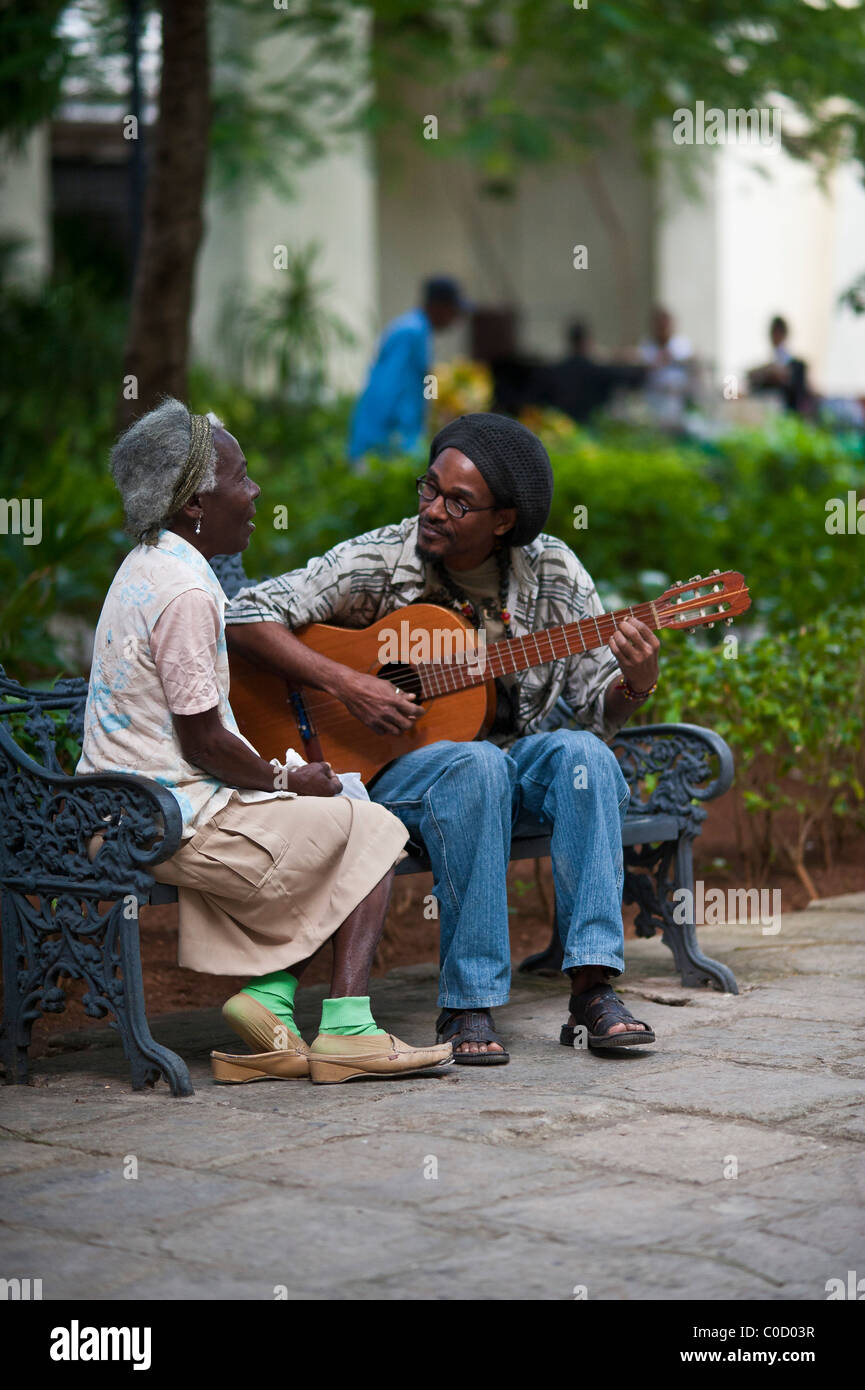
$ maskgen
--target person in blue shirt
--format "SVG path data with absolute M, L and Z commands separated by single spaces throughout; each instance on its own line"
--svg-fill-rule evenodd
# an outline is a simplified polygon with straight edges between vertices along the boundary
M 410 452 L 423 442 L 426 416 L 425 379 L 432 367 L 432 334 L 451 326 L 468 308 L 457 282 L 447 277 L 434 277 L 425 282 L 422 292 L 422 305 L 396 318 L 385 328 L 364 390 L 356 404 L 350 427 L 349 458 L 355 461 L 367 453 Z

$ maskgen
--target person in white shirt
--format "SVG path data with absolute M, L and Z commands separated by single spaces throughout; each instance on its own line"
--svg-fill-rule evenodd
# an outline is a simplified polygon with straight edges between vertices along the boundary
M 685 335 L 675 333 L 673 316 L 664 308 L 658 307 L 652 312 L 651 337 L 640 344 L 638 351 L 639 358 L 649 369 L 646 384 L 646 400 L 655 423 L 662 428 L 676 429 L 681 427 L 685 411 L 694 389 L 695 363 L 692 345 Z
M 241 446 L 214 416 L 191 415 L 184 404 L 169 398 L 126 431 L 112 451 L 112 469 L 136 545 L 120 566 L 107 595 L 96 632 L 79 773 L 115 771 L 144 775 L 171 789 L 183 816 L 182 844 L 173 856 L 154 867 L 154 878 L 179 886 L 179 963 L 204 973 L 254 977 L 224 1006 L 224 1017 L 255 1054 L 212 1053 L 214 1078 L 222 1083 L 309 1076 L 314 1082 L 339 1082 L 361 1075 L 394 1076 L 450 1062 L 451 1044 L 411 1048 L 377 1026 L 369 1009 L 369 972 L 384 922 L 394 869 L 408 837 L 400 820 L 379 804 L 347 798 L 327 762 L 282 766 L 266 761 L 239 732 L 230 704 L 224 617 L 225 597 L 208 559 L 247 548 L 260 488 L 249 478 Z M 294 996 L 299 977 L 312 955 L 333 937 L 331 997 L 323 1001 L 320 1033 L 308 1048 L 294 1022 Z

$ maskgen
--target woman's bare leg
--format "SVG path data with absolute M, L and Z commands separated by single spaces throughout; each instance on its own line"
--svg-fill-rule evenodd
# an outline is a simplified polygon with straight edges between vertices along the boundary
M 335 999 L 367 995 L 369 991 L 369 977 L 376 949 L 382 935 L 394 877 L 392 867 L 379 882 L 348 916 L 333 935 L 333 964 L 331 980 L 331 997 Z

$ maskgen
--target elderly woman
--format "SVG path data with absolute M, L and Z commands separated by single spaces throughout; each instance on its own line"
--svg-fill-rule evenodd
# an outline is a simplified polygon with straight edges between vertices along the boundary
M 338 1082 L 362 1075 L 391 1076 L 442 1065 L 451 1059 L 451 1046 L 411 1048 L 377 1026 L 370 1010 L 367 980 L 383 924 L 395 865 L 408 835 L 400 821 L 376 803 L 346 799 L 328 763 L 281 768 L 263 759 L 239 732 L 231 710 L 223 615 L 224 595 L 207 559 L 243 550 L 250 540 L 259 488 L 249 477 L 240 445 L 214 416 L 191 415 L 183 404 L 170 398 L 128 429 L 113 449 L 111 465 L 136 546 L 121 564 L 108 592 L 97 629 L 79 773 L 118 771 L 143 774 L 170 788 L 182 809 L 183 837 L 177 853 L 154 870 L 156 879 L 179 886 L 180 965 L 205 973 L 254 976 L 222 1010 L 228 1023 L 253 1050 L 253 1054 L 211 1053 L 214 1078 L 222 1083 L 309 1076 L 315 1082 Z M 311 955 L 331 936 L 335 939 L 331 997 L 323 1001 L 320 1030 L 310 1048 L 298 1034 L 293 1012 L 297 980 Z

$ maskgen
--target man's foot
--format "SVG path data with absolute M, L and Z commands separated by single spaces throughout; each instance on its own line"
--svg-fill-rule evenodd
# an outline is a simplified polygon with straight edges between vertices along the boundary
M 612 973 L 607 967 L 588 965 L 577 968 L 573 968 L 568 971 L 571 981 L 571 994 L 572 998 L 585 993 L 598 984 L 605 984 Z M 632 1019 L 623 1005 L 622 1008 L 630 1021 L 622 1021 L 604 1030 L 612 1034 L 628 1031 L 644 1031 L 646 1026 Z M 584 1019 L 579 1019 L 571 1012 L 567 1027 L 573 1027 L 584 1023 Z
M 607 1030 L 609 1034 L 614 1034 L 627 1031 L 634 1032 L 641 1032 L 649 1031 L 646 1025 L 632 1019 L 630 1022 L 620 1022 L 613 1025 Z M 574 1014 L 570 1013 L 568 1020 L 568 1026 L 572 1027 L 577 1026 L 577 1020 Z
M 443 1009 L 436 1023 L 437 1039 L 442 1042 L 449 1041 L 453 1045 L 454 1061 L 462 1064 L 487 1065 L 503 1064 L 509 1062 L 509 1056 L 494 1029 L 489 1009 L 469 1009 L 463 1010 Z
M 655 1034 L 646 1023 L 635 1020 L 609 984 L 599 983 L 578 994 L 572 994 L 569 1003 L 571 1011 L 568 1024 L 561 1029 L 560 1041 L 563 1045 L 574 1046 L 576 1028 L 585 1028 L 588 1048 L 600 1049 L 647 1045 L 655 1041 Z

